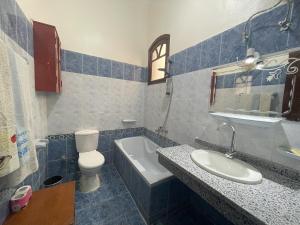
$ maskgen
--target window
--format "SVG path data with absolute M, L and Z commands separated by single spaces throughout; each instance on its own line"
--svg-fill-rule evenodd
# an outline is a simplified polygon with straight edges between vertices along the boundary
M 165 82 L 168 62 L 169 53 L 170 35 L 168 34 L 164 34 L 156 39 L 153 43 L 149 49 L 148 54 L 148 84 L 153 84 L 158 83 Z

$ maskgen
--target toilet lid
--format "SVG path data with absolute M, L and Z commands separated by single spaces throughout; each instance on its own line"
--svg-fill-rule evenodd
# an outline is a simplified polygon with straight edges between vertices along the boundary
M 81 153 L 79 154 L 79 158 L 78 162 L 79 166 L 84 168 L 87 169 L 91 169 L 100 166 L 104 164 L 105 160 L 104 156 L 99 152 L 96 150 L 93 151 Z

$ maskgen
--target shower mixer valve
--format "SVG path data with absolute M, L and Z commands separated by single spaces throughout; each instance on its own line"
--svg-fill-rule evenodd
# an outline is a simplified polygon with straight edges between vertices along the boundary
M 155 130 L 156 133 L 164 135 L 168 134 L 168 130 L 161 126 L 159 127 Z

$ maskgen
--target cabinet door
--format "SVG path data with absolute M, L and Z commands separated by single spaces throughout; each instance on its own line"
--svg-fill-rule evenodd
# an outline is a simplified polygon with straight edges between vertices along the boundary
M 37 91 L 54 92 L 58 93 L 61 91 L 60 84 L 60 49 L 59 38 L 56 30 L 53 26 L 41 23 L 35 21 L 33 22 L 34 40 L 34 50 L 35 72 L 35 86 Z

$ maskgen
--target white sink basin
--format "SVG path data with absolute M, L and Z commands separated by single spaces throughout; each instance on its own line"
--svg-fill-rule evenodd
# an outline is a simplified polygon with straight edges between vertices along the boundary
M 226 179 L 241 183 L 248 184 L 257 184 L 261 183 L 262 179 L 262 174 L 256 169 L 250 165 L 244 162 L 237 159 L 231 159 L 227 158 L 224 154 L 214 151 L 208 150 L 196 150 L 191 153 L 191 158 L 198 166 L 211 173 Z

